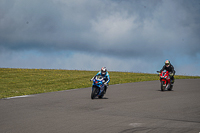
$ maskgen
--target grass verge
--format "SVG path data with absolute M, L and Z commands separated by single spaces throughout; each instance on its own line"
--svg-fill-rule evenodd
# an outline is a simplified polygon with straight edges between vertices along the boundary
M 97 71 L 88 71 L 70 70 L 66 70 L 44 69 L 22 69 L 4 68 L 0 68 L 0 99 L 9 97 L 26 95 L 42 93 L 49 92 L 65 90 L 78 88 L 82 88 L 91 87 L 92 83 L 92 82 L 88 81 L 96 74 L 97 74 Z M 113 71 L 109 72 L 111 78 L 110 85 L 114 84 L 118 84 L 136 82 L 159 80 L 159 76 L 156 74 L 133 73 L 127 72 L 111 72 Z M 175 79 L 191 79 L 200 78 L 199 76 L 185 76 L 175 75 Z

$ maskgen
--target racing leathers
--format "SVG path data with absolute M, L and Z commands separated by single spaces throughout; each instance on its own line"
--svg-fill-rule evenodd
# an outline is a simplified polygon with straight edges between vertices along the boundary
M 169 72 L 170 73 L 169 76 L 170 74 L 170 79 L 172 86 L 174 82 L 174 79 L 175 71 L 173 65 L 170 64 L 168 67 L 165 65 L 163 67 L 160 71 L 160 73 L 165 70 Z
M 107 71 L 105 75 L 103 75 L 100 70 L 90 81 L 95 80 L 93 79 L 97 77 L 95 76 L 99 76 L 99 75 L 103 77 L 105 81 L 104 86 L 105 86 L 104 91 L 105 94 L 108 87 L 108 83 L 110 82 L 110 77 L 108 72 Z

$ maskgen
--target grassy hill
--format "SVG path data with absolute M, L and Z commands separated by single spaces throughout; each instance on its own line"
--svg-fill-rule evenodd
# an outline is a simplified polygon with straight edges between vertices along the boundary
M 45 69 L 22 69 L 4 68 L 0 68 L 0 99 L 8 97 L 35 94 L 49 92 L 65 90 L 79 88 L 84 88 L 93 86 L 91 81 L 90 83 L 90 79 L 99 71 L 87 71 L 71 70 L 67 70 Z M 135 73 L 125 72 L 115 72 L 109 71 L 110 77 L 111 78 L 110 85 L 114 84 L 118 84 L 136 82 L 148 81 L 155 80 L 159 80 L 159 76 L 156 74 Z M 191 79 L 200 78 L 199 76 L 185 76 L 175 75 L 175 79 Z

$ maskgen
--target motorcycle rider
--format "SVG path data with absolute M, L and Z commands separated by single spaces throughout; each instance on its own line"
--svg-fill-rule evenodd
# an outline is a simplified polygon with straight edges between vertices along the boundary
M 165 64 L 161 70 L 160 69 L 160 73 L 165 70 L 169 72 L 170 74 L 169 73 L 171 83 L 169 84 L 173 85 L 174 81 L 174 77 L 175 73 L 174 66 L 169 62 L 171 61 L 167 60 L 166 59 Z
M 107 73 L 107 68 L 106 67 L 102 67 L 101 69 L 90 81 L 94 80 L 95 77 L 100 75 L 100 76 L 104 77 L 105 83 L 104 82 L 105 89 L 104 87 L 104 92 L 105 94 L 108 87 L 108 83 L 110 82 L 110 77 L 108 71 Z

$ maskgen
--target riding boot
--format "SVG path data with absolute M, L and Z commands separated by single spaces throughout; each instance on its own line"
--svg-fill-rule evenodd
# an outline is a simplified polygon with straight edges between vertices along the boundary
M 105 86 L 104 89 L 104 94 L 106 94 L 107 86 Z
M 171 85 L 170 86 L 170 82 L 166 87 L 167 90 L 169 90 Z
M 174 83 L 174 77 L 171 77 L 170 81 L 172 86 Z

